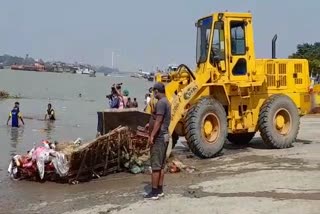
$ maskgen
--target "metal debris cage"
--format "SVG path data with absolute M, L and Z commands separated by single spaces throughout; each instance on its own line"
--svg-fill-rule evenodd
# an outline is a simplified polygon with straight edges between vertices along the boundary
M 147 137 L 137 134 L 137 132 L 127 127 L 121 127 L 121 126 L 104 135 L 103 135 L 88 143 L 79 146 L 73 149 L 66 147 L 60 150 L 66 155 L 69 162 L 68 183 L 75 183 L 84 180 L 89 180 L 95 177 L 105 176 L 111 173 L 119 172 L 125 170 L 125 164 L 129 162 L 134 156 L 137 157 L 149 154 L 149 146 Z
M 58 143 L 53 151 L 43 163 L 44 168 L 39 168 L 38 163 L 29 152 L 25 155 L 16 155 L 9 166 L 11 172 L 15 170 L 14 176 L 9 175 L 17 180 L 24 179 L 38 181 L 53 181 L 63 183 L 75 184 L 82 181 L 86 181 L 113 173 L 128 170 L 135 173 L 142 172 L 142 170 L 136 168 L 141 166 L 149 160 L 149 146 L 147 136 L 140 131 L 136 131 L 127 127 L 119 126 L 119 127 L 89 142 L 78 145 L 77 141 L 68 143 Z M 63 163 L 62 174 L 60 169 L 53 166 L 59 156 L 63 158 Z M 134 166 L 136 170 L 131 170 Z

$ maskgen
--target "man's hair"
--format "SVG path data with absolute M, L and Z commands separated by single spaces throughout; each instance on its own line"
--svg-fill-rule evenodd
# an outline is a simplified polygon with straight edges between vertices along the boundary
M 153 89 L 154 90 L 156 90 L 160 93 L 165 93 L 165 87 L 163 83 L 159 82 L 158 82 L 154 84 Z
M 19 105 L 19 102 L 15 102 L 15 105 Z

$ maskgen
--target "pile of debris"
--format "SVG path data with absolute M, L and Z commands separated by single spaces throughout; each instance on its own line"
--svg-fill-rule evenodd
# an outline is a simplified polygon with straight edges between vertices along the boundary
M 141 135 L 127 127 L 118 127 L 107 134 L 99 137 L 92 141 L 87 143 L 81 143 L 80 138 L 73 142 L 63 143 L 44 141 L 42 146 L 35 147 L 24 155 L 14 155 L 8 169 L 10 176 L 15 179 L 42 180 L 48 180 L 62 182 L 76 183 L 80 181 L 89 180 L 96 177 L 104 176 L 108 174 L 118 172 L 127 169 L 134 173 L 139 173 L 144 171 L 145 162 L 149 160 L 149 150 L 148 139 L 145 135 Z
M 34 147 L 24 155 L 15 155 L 12 159 L 9 165 L 8 171 L 11 178 L 17 180 L 25 179 L 36 181 L 51 181 L 75 184 L 81 181 L 86 181 L 113 173 L 124 171 L 129 171 L 134 174 L 141 173 L 150 173 L 150 148 L 148 142 L 148 136 L 144 128 L 138 126 L 138 130 L 133 130 L 127 127 L 120 126 L 106 134 L 98 137 L 91 142 L 83 143 L 80 138 L 75 141 L 61 143 L 46 141 L 42 141 L 42 145 Z M 185 165 L 175 157 L 171 156 L 168 160 L 167 171 L 171 173 L 176 173 L 182 171 L 193 172 L 196 168 Z M 171 150 L 166 154 L 169 157 Z

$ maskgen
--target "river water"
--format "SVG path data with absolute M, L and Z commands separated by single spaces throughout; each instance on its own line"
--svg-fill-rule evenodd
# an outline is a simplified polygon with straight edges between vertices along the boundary
M 18 99 L 8 99 L 0 101 L 0 197 L 0 202 L 8 192 L 12 195 L 18 195 L 24 192 L 24 185 L 20 185 L 10 179 L 7 174 L 7 169 L 9 162 L 11 156 L 18 153 L 24 153 L 32 147 L 34 142 L 39 144 L 41 140 L 48 139 L 60 141 L 69 140 L 73 140 L 79 137 L 85 140 L 89 140 L 94 138 L 96 134 L 97 120 L 97 112 L 105 109 L 109 106 L 105 95 L 110 92 L 110 88 L 112 84 L 122 82 L 124 88 L 129 89 L 129 97 L 133 98 L 136 97 L 141 109 L 144 107 L 144 96 L 152 83 L 145 80 L 128 77 L 107 77 L 102 75 L 98 75 L 94 78 L 86 75 L 73 74 L 43 73 L 23 71 L 0 70 L 0 90 L 6 90 L 12 95 L 17 95 L 23 98 Z M 17 129 L 6 125 L 6 121 L 15 101 L 20 101 L 20 110 L 25 118 L 25 126 Z M 56 113 L 57 120 L 54 122 L 43 121 L 45 114 L 48 102 L 51 103 Z

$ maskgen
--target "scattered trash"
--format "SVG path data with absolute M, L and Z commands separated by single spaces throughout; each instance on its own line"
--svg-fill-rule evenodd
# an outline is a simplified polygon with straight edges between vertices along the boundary
M 130 167 L 130 171 L 131 173 L 136 174 L 143 172 L 143 168 L 140 167 L 136 165 L 132 165 L 134 166 Z
M 177 160 L 174 160 L 171 162 L 179 168 L 182 169 L 186 168 L 186 167 L 181 161 Z
M 169 167 L 169 172 L 172 173 L 176 173 L 181 171 L 179 167 L 175 165 L 174 161 Z
M 149 160 L 150 156 L 149 154 L 144 154 L 139 157 L 138 158 L 139 160 L 143 162 L 147 162 Z
M 195 167 L 191 166 L 188 166 L 184 164 L 180 161 L 176 159 L 174 159 L 168 162 L 171 162 L 168 164 L 169 168 L 169 172 L 172 173 L 176 173 L 181 171 L 184 170 L 189 173 L 193 173 L 195 171 Z
M 196 170 L 195 167 L 188 167 L 185 169 L 188 173 L 192 173 Z
M 74 145 L 78 145 L 78 146 L 82 143 L 82 139 L 81 138 L 77 138 L 73 143 Z
M 185 157 L 189 159 L 190 158 L 194 158 L 194 155 L 188 155 Z

